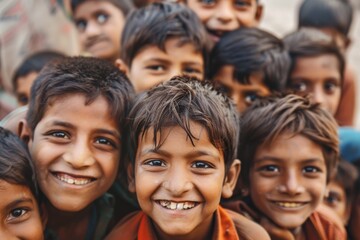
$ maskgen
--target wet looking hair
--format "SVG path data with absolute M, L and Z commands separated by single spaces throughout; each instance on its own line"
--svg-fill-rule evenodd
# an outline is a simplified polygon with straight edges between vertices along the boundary
M 0 127 L 0 179 L 9 183 L 14 184 L 25 186 L 30 189 L 31 192 L 35 198 L 38 197 L 38 191 L 37 187 L 36 180 L 35 170 L 25 143 L 20 140 L 20 138 L 13 133 L 6 129 Z
M 125 26 L 122 34 L 121 45 L 121 59 L 130 67 L 133 59 L 141 50 L 148 46 L 153 45 L 164 51 L 165 51 L 165 42 L 171 38 L 175 38 L 179 39 L 179 46 L 188 43 L 193 44 L 196 50 L 203 55 L 205 63 L 207 59 L 208 49 L 208 38 L 205 29 L 195 13 L 191 10 L 182 4 L 167 2 L 163 2 L 161 3 L 154 3 L 134 11 L 127 17 Z
M 86 105 L 90 104 L 100 96 L 105 98 L 109 106 L 111 115 L 117 122 L 118 129 L 122 132 L 126 115 L 128 111 L 130 99 L 133 97 L 134 91 L 130 82 L 126 76 L 116 67 L 107 61 L 96 58 L 88 57 L 67 57 L 59 61 L 55 61 L 48 65 L 42 70 L 32 86 L 28 112 L 27 113 L 27 121 L 32 133 L 43 117 L 48 107 L 57 100 L 71 95 L 80 94 L 84 95 L 86 99 Z
M 215 46 L 210 55 L 210 61 L 208 69 L 208 78 L 213 80 L 218 71 L 225 65 L 231 65 L 235 68 L 233 78 L 241 84 L 249 84 L 249 78 L 251 74 L 259 72 L 263 74 L 263 83 L 268 87 L 270 91 L 280 91 L 285 88 L 290 61 L 287 50 L 284 47 L 282 40 L 267 32 L 256 28 L 242 28 L 225 34 Z
M 241 181 L 245 186 L 249 186 L 249 171 L 253 163 L 254 157 L 259 146 L 270 144 L 283 134 L 289 134 L 294 136 L 299 134 L 307 138 L 316 144 L 321 147 L 327 169 L 327 182 L 334 176 L 339 156 L 337 126 L 335 119 L 325 110 L 324 110 L 317 104 L 311 103 L 310 99 L 291 94 L 284 96 L 272 96 L 257 100 L 242 115 L 240 128 L 241 132 L 238 151 L 238 157 L 242 162 L 242 168 Z
M 170 80 L 159 85 L 137 97 L 128 117 L 129 121 L 127 126 L 128 132 L 127 134 L 128 138 L 127 147 L 129 164 L 134 164 L 139 141 L 148 131 L 153 131 L 154 135 L 154 144 L 156 148 L 160 148 L 162 143 L 167 139 L 161 135 L 162 130 L 169 127 L 181 127 L 186 133 L 193 144 L 197 137 L 192 134 L 190 126 L 192 122 L 203 126 L 207 132 L 210 142 L 223 153 L 226 170 L 228 170 L 236 156 L 237 143 L 239 134 L 239 119 L 235 107 L 228 97 L 219 92 L 214 89 L 211 83 L 207 82 L 203 82 L 183 76 L 179 77 L 174 77 Z M 158 132 L 161 136 L 158 140 Z M 127 169 L 126 166 L 121 169 Z

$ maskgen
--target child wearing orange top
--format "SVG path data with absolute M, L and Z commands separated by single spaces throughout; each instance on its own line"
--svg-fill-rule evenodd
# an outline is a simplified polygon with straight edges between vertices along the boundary
M 233 201 L 224 204 L 232 209 L 245 214 L 259 223 L 267 229 L 272 239 L 296 239 L 319 240 L 346 239 L 346 232 L 341 228 L 326 215 L 316 210 L 325 195 L 327 185 L 334 175 L 338 158 L 338 139 L 336 122 L 330 114 L 318 105 L 314 104 L 308 99 L 291 94 L 284 97 L 270 97 L 257 101 L 243 113 L 241 124 L 242 133 L 240 137 L 238 157 L 242 160 L 243 173 L 239 185 L 245 198 L 240 201 Z
M 121 169 L 128 169 L 128 185 L 130 191 L 136 193 L 138 201 L 142 211 L 131 214 L 119 223 L 110 234 L 107 239 L 170 239 L 269 239 L 267 233 L 257 224 L 234 212 L 226 210 L 219 206 L 220 198 L 231 198 L 240 170 L 240 161 L 235 158 L 236 149 L 239 132 L 239 120 L 234 106 L 227 97 L 214 90 L 210 84 L 185 77 L 176 77 L 138 96 L 128 117 L 129 121 L 127 128 L 132 130 L 127 134 L 128 164 Z

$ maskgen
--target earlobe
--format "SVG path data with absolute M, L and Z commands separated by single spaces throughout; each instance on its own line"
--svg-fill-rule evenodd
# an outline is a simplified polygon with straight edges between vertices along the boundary
M 115 65 L 120 71 L 124 72 L 125 75 L 128 75 L 129 71 L 129 68 L 128 67 L 123 60 L 119 58 L 120 59 L 116 59 L 115 64 Z
M 21 119 L 23 120 L 20 120 L 18 128 L 18 132 L 19 136 L 27 145 L 31 144 L 31 139 L 32 139 L 31 135 L 31 131 L 26 120 L 25 119 Z
M 224 185 L 223 183 L 222 196 L 224 198 L 230 198 L 233 194 L 234 189 L 238 180 L 241 168 L 241 163 L 239 159 L 235 159 L 229 169 L 225 178 Z
M 127 175 L 128 185 L 128 189 L 131 193 L 135 193 L 136 192 L 135 183 L 134 173 L 132 164 L 129 164 L 127 168 Z
M 263 6 L 262 4 L 258 4 L 257 9 L 255 14 L 255 18 L 257 22 L 257 24 L 259 24 L 263 14 Z

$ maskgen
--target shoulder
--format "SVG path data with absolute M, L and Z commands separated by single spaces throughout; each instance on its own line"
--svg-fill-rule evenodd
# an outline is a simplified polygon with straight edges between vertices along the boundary
M 266 230 L 257 223 L 236 212 L 226 209 L 226 211 L 229 215 L 233 221 L 236 229 L 241 240 L 253 240 L 251 239 L 258 240 L 270 240 L 270 238 Z
M 323 235 L 326 239 L 331 240 L 346 240 L 346 232 L 344 227 L 341 223 L 332 212 L 328 211 L 325 210 L 327 209 L 322 208 L 318 208 L 310 217 L 309 219 L 318 234 Z
M 126 216 L 110 231 L 109 235 L 105 238 L 106 240 L 117 239 L 129 239 L 127 240 L 137 239 L 138 230 L 140 222 L 141 219 L 143 215 L 142 212 L 133 212 Z

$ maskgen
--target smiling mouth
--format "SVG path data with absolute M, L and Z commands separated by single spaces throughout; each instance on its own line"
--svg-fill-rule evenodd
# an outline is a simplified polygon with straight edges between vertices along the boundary
M 187 201 L 183 202 L 176 202 L 165 200 L 159 200 L 157 201 L 156 201 L 159 205 L 167 209 L 176 210 L 187 210 L 195 208 L 200 203 Z
M 283 208 L 289 208 L 289 209 L 293 208 L 297 208 L 305 205 L 307 203 L 301 202 L 273 202 L 278 206 L 279 206 Z
M 90 183 L 96 180 L 94 179 L 96 178 L 84 177 L 75 177 L 68 174 L 62 173 L 52 173 L 54 176 L 62 182 L 73 185 L 85 185 Z

